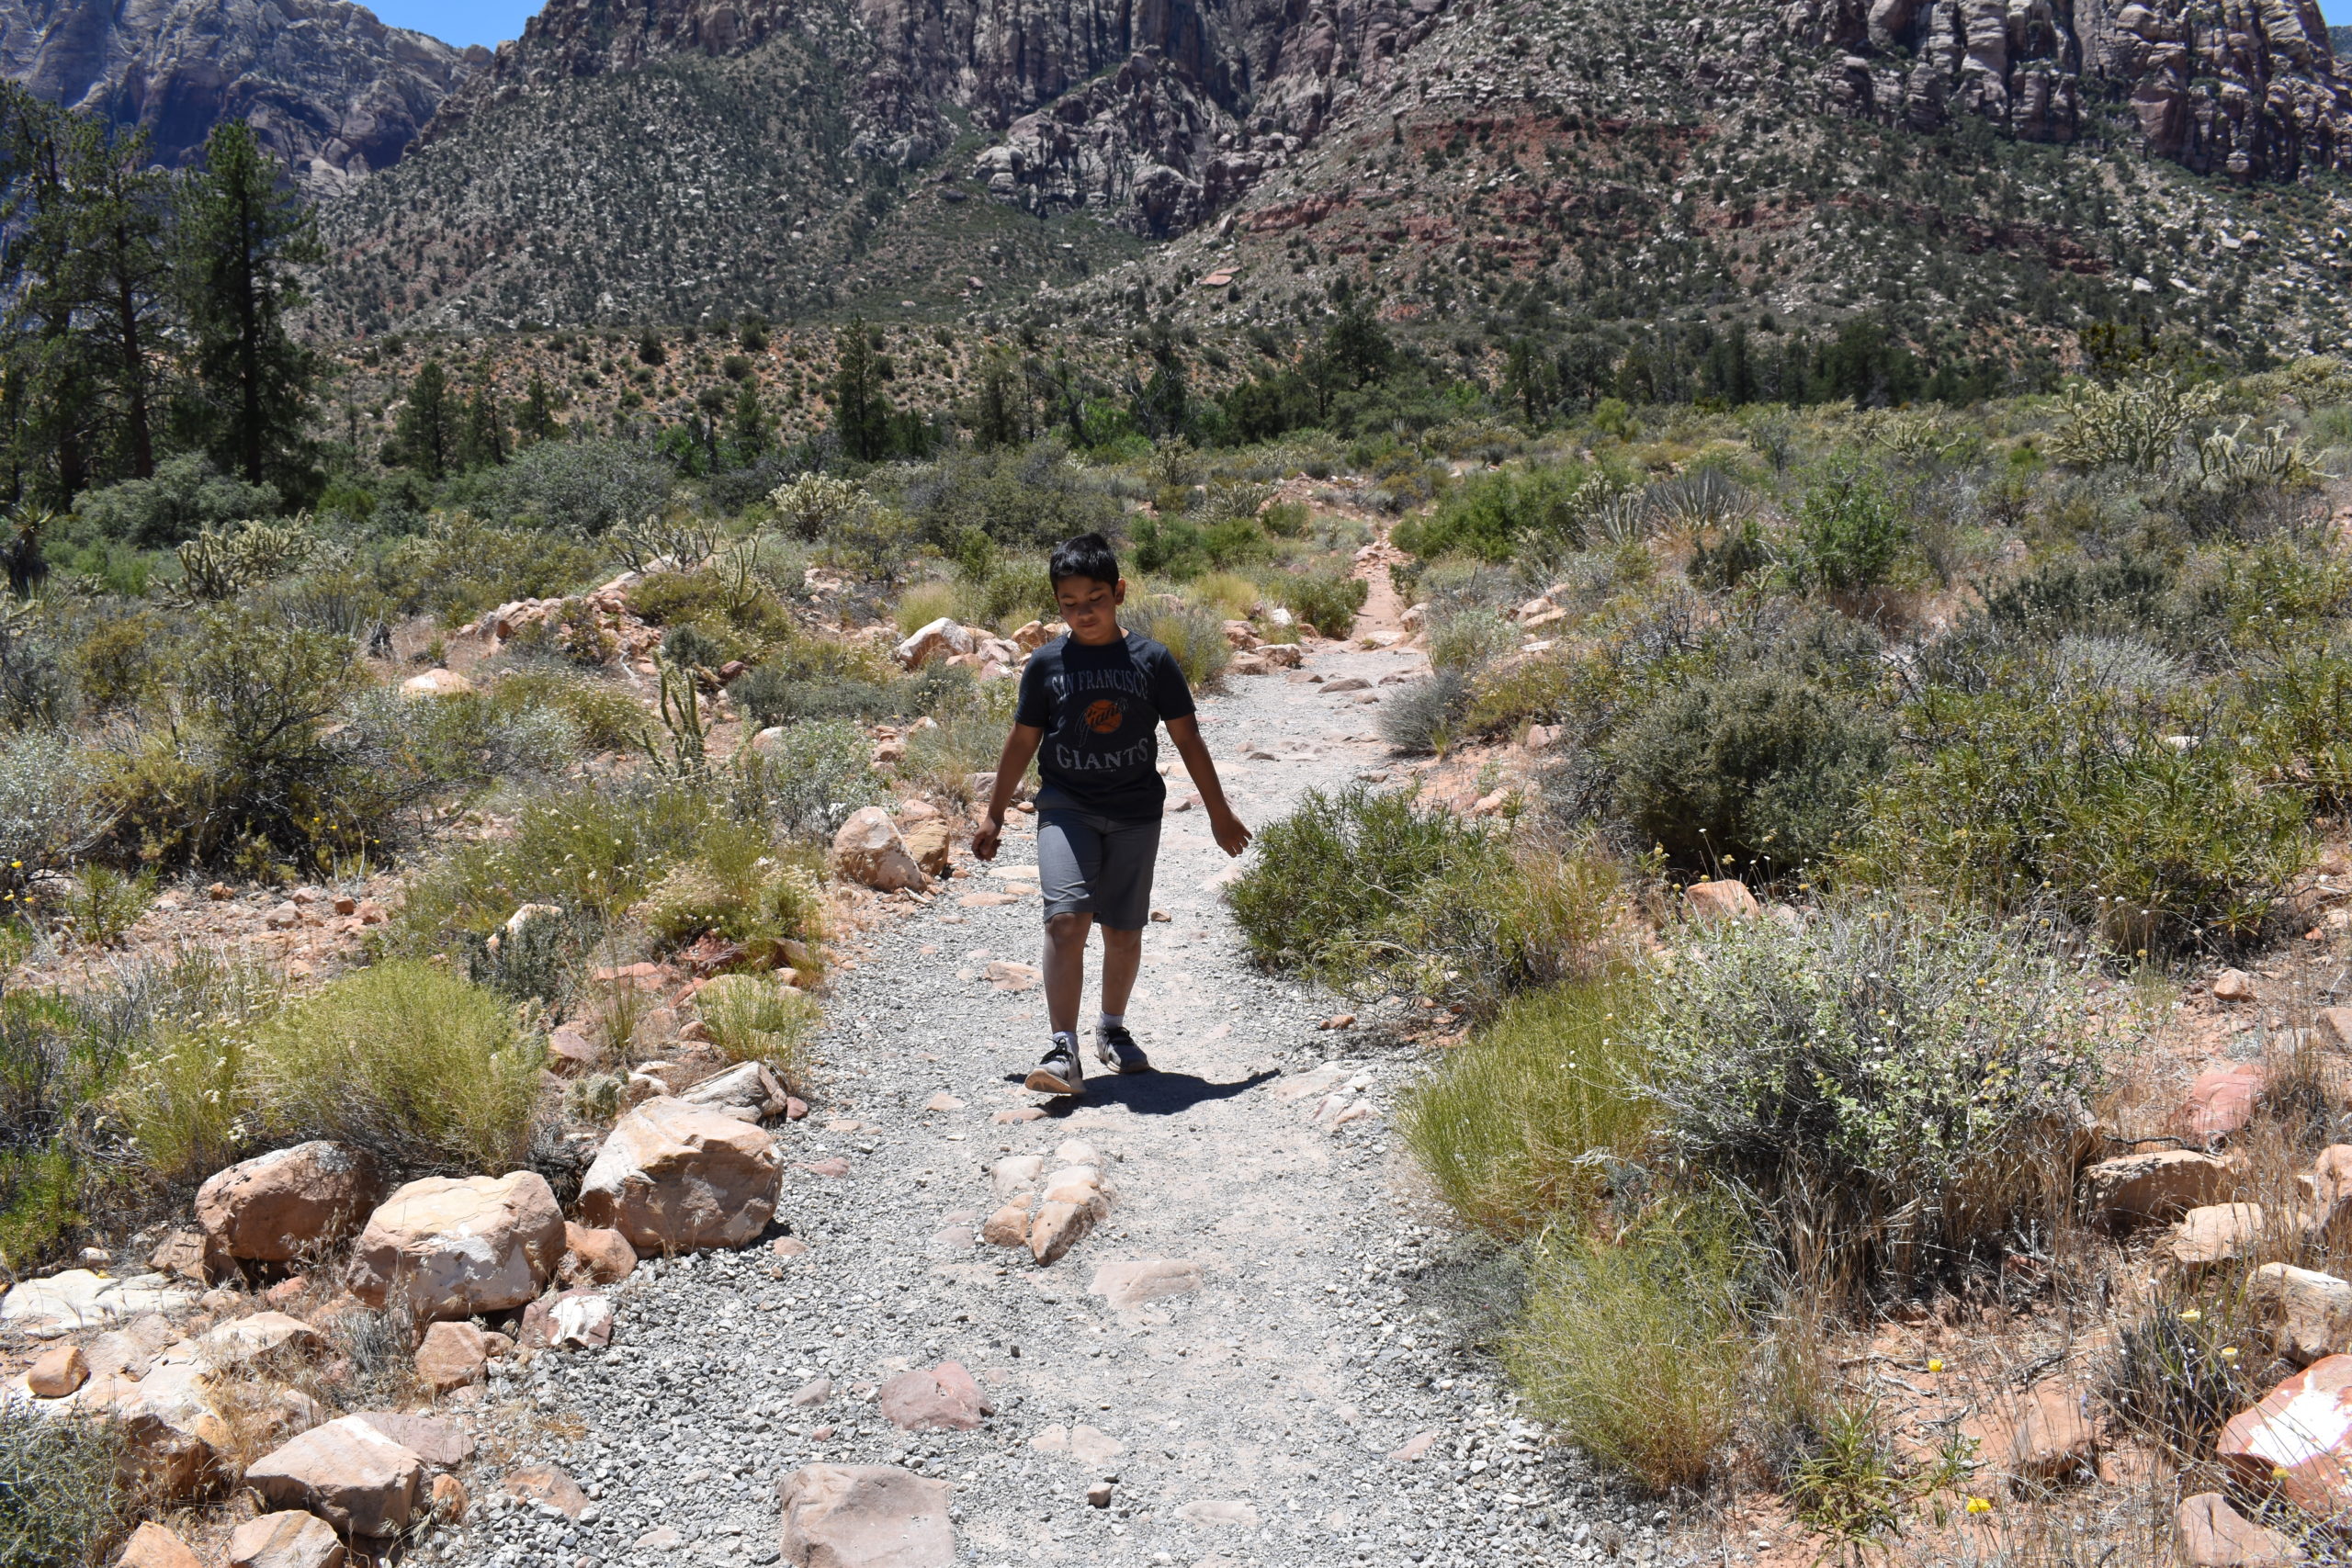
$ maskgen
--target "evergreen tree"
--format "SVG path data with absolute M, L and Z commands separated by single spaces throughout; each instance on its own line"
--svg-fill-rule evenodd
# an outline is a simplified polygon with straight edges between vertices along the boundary
M 504 464 L 509 447 L 506 423 L 497 398 L 492 367 L 486 361 L 481 367 L 475 389 L 467 406 L 459 455 L 462 466 L 468 469 Z
M 155 349 L 163 335 L 169 271 L 167 248 L 170 181 L 152 165 L 148 132 L 140 129 L 118 139 L 97 136 L 81 139 L 72 181 L 79 196 L 76 244 L 89 269 L 92 334 L 103 345 L 96 356 L 96 375 L 106 389 L 119 465 L 135 478 L 152 478 L 155 468 L 153 405 Z
M 1019 396 L 1012 367 L 1001 353 L 991 355 L 985 365 L 974 411 L 974 442 L 984 450 L 1017 444 L 1022 438 L 1021 421 L 1016 405 Z
M 221 467 L 240 472 L 249 483 L 308 474 L 303 428 L 319 367 L 317 357 L 288 331 L 287 317 L 302 299 L 295 269 L 323 260 L 312 214 L 287 185 L 281 170 L 242 120 L 220 124 L 207 140 L 202 168 L 181 186 L 177 234 L 185 321 L 190 340 L 197 400 L 190 411 L 192 433 Z
M 100 133 L 94 121 L 71 115 L 10 84 L 0 91 L 0 293 L 7 300 L 0 329 L 16 405 L 13 501 L 28 488 L 65 503 L 89 481 L 89 436 L 96 399 L 90 344 L 76 329 L 76 309 L 86 291 L 88 267 L 76 247 L 71 167 L 81 161 L 77 141 Z
M 769 448 L 772 430 L 755 389 L 747 381 L 741 387 L 734 401 L 729 436 L 738 465 L 745 467 L 755 465 Z
M 535 371 L 529 381 L 525 406 L 517 422 L 519 432 L 526 444 L 552 438 L 558 432 L 553 394 L 541 375 Z
M 843 454 L 854 461 L 877 462 L 889 454 L 889 405 L 879 389 L 879 378 L 863 319 L 856 319 L 836 334 L 837 364 L 831 388 L 835 430 Z
M 406 402 L 400 414 L 393 437 L 394 460 L 435 481 L 447 476 L 458 453 L 458 413 L 449 391 L 447 374 L 438 359 L 427 359 L 411 383 Z

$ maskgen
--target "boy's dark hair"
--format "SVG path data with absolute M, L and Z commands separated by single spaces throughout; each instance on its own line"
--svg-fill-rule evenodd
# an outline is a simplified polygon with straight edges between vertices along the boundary
M 1114 585 L 1120 580 L 1120 569 L 1114 549 L 1101 533 L 1091 532 L 1068 540 L 1055 549 L 1049 560 L 1048 574 L 1054 586 L 1069 578 L 1084 578 Z

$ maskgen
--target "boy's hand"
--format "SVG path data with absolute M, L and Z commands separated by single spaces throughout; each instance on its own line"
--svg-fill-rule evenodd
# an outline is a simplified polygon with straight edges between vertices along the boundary
M 1251 832 L 1229 809 L 1213 814 L 1210 824 L 1215 840 L 1228 855 L 1237 857 L 1242 853 L 1251 840 Z
M 991 861 L 995 858 L 1001 839 L 1001 824 L 985 817 L 975 831 L 971 842 L 971 850 L 975 857 L 984 862 Z

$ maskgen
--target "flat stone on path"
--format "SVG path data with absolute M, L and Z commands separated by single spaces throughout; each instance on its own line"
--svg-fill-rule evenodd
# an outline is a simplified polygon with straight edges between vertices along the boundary
M 1203 1281 L 1198 1263 L 1182 1259 L 1148 1259 L 1130 1262 L 1103 1264 L 1097 1268 L 1088 1292 L 1103 1298 L 1113 1309 L 1125 1309 L 1197 1291 Z
M 544 1503 L 560 1510 L 568 1517 L 577 1520 L 590 1502 L 583 1491 L 567 1472 L 554 1465 L 537 1464 L 510 1472 L 503 1480 L 504 1488 L 512 1495 L 527 1502 Z
M 990 1409 L 973 1377 L 959 1362 L 946 1361 L 934 1368 L 913 1370 L 888 1380 L 879 1390 L 878 1404 L 881 1415 L 893 1425 L 909 1431 L 977 1429 Z
M 80 1329 L 107 1327 L 118 1321 L 149 1313 L 179 1314 L 194 1310 L 197 1298 L 159 1273 L 116 1280 L 82 1268 L 16 1284 L 0 1302 L 0 1325 L 44 1339 Z
M 1426 1457 L 1438 1441 L 1440 1435 L 1433 1431 L 1421 1431 L 1385 1456 L 1392 1461 L 1406 1463 L 1417 1462 Z
M 950 1568 L 956 1558 L 947 1485 L 894 1466 L 817 1464 L 796 1471 L 780 1483 L 782 1560 L 794 1568 Z
M 1185 1503 L 1176 1510 L 1176 1516 L 1189 1523 L 1204 1528 L 1254 1530 L 1259 1527 L 1260 1517 L 1257 1510 L 1248 1503 L 1237 1500 L 1205 1499 Z

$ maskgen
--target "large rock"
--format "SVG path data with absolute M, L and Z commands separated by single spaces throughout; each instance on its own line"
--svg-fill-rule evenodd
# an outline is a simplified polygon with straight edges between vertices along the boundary
M 1691 918 L 1702 922 L 1737 922 L 1756 918 L 1761 910 L 1753 894 L 1741 881 L 1725 878 L 1694 884 L 1686 889 L 1685 897 Z
M 316 1255 L 350 1236 L 383 1195 L 374 1163 L 362 1151 L 318 1139 L 271 1152 L 230 1167 L 213 1175 L 198 1190 L 195 1214 L 211 1247 L 238 1260 L 288 1261 Z
M 559 1278 L 568 1283 L 611 1284 L 628 1278 L 635 1269 L 639 1260 L 635 1248 L 618 1230 L 565 1223 L 566 1254 L 559 1269 Z
M 410 1524 L 424 1483 L 424 1466 L 418 1455 L 356 1416 L 346 1416 L 305 1433 L 246 1468 L 245 1483 L 275 1507 L 308 1509 L 346 1535 L 381 1539 L 397 1533 Z
M 2175 1262 L 2192 1267 L 2201 1267 L 2233 1260 L 2245 1256 L 2262 1239 L 2267 1222 L 2263 1206 L 2251 1203 L 2228 1203 L 2193 1208 L 2182 1219 L 2168 1244 Z
M 956 1556 L 947 1484 L 891 1466 L 817 1464 L 797 1470 L 780 1483 L 782 1559 L 795 1568 L 950 1568 Z
M 2221 1494 L 2208 1492 L 2185 1498 L 2175 1512 L 2180 1561 L 2189 1568 L 2278 1568 L 2305 1560 L 2305 1552 L 2283 1534 L 2246 1519 Z
M 324 1348 L 325 1337 L 309 1323 L 281 1312 L 266 1311 L 218 1325 L 195 1341 L 199 1362 L 209 1372 L 243 1368 L 276 1358 L 304 1356 Z
M 908 854 L 929 877 L 937 878 L 949 874 L 952 859 L 952 832 L 946 820 L 933 818 L 899 823 L 902 844 Z
M 482 1382 L 486 1374 L 487 1352 L 482 1330 L 469 1322 L 446 1321 L 430 1324 L 415 1354 L 414 1365 L 417 1380 L 436 1396 Z
M 2193 1081 L 2174 1120 L 2175 1133 L 2211 1145 L 2237 1134 L 2250 1122 L 2264 1088 L 2264 1073 L 2259 1064 L 2246 1064 L 2201 1073 Z
M 51 1348 L 36 1357 L 25 1374 L 26 1388 L 34 1397 L 45 1399 L 64 1398 L 77 1392 L 90 1378 L 90 1367 L 79 1346 L 63 1345 Z
M 119 1321 L 151 1313 L 175 1314 L 194 1310 L 195 1293 L 176 1288 L 165 1276 L 151 1274 L 118 1280 L 85 1269 L 71 1269 L 52 1276 L 18 1282 L 0 1301 L 0 1326 L 46 1339 L 79 1330 L 107 1327 Z
M 351 1291 L 373 1307 L 398 1303 L 423 1319 L 461 1318 L 525 1305 L 540 1292 L 564 1252 L 564 1219 L 545 1179 L 534 1172 L 516 1172 L 502 1178 L 424 1179 L 401 1188 L 372 1213 L 359 1241 L 350 1271 Z
M 781 1157 L 775 1136 L 753 1123 L 665 1097 L 649 1100 L 620 1119 L 608 1135 L 582 1182 L 578 1210 L 588 1224 L 618 1230 L 640 1253 L 745 1245 L 758 1236 L 775 1213 Z
M 912 1370 L 887 1381 L 878 1391 L 878 1407 L 884 1417 L 899 1428 L 910 1431 L 977 1429 L 990 1408 L 974 1379 L 959 1362 L 946 1361 L 934 1368 Z
M 230 1538 L 228 1553 L 230 1568 L 341 1568 L 347 1556 L 343 1542 L 324 1521 L 307 1511 L 279 1511 L 261 1515 L 238 1526 Z
M 878 807 L 868 807 L 853 814 L 836 833 L 831 849 L 831 862 L 835 876 L 882 891 L 925 890 L 930 879 L 911 855 L 887 811 Z
M 2081 1177 L 2086 1216 L 2113 1230 L 2137 1222 L 2176 1219 L 2190 1209 L 2233 1201 L 2242 1179 L 2243 1162 L 2188 1150 L 2161 1150 L 2102 1161 L 2088 1167 Z
M 2279 1354 L 2300 1366 L 2352 1348 L 2352 1283 L 2334 1275 L 2274 1262 L 2257 1267 L 2248 1285 L 2249 1301 L 2262 1310 Z
M 116 1568 L 202 1568 L 201 1560 L 172 1531 L 152 1522 L 144 1522 L 136 1529 L 116 1560 Z
M 2216 1446 L 2219 1461 L 2256 1495 L 2278 1494 L 2293 1506 L 2319 1518 L 2337 1518 L 2352 1511 L 2352 1356 L 2333 1355 L 2282 1381 L 2255 1406 L 2229 1419 Z
M 943 616 L 919 628 L 897 645 L 894 653 L 899 664 L 910 670 L 919 669 L 931 660 L 974 653 L 978 643 L 971 631 L 950 617 Z
M 457 1423 L 425 1416 L 389 1411 L 362 1411 L 350 1416 L 415 1454 L 428 1469 L 447 1471 L 460 1467 L 473 1457 L 477 1445 L 469 1432 Z
M 232 1425 L 216 1404 L 211 1382 L 191 1359 L 158 1362 L 136 1382 L 113 1375 L 94 1377 L 76 1398 L 80 1408 L 109 1418 L 125 1441 L 124 1469 L 138 1478 L 141 1486 L 169 1501 L 188 1501 L 209 1495 L 228 1478 L 224 1455 L 232 1444 Z

